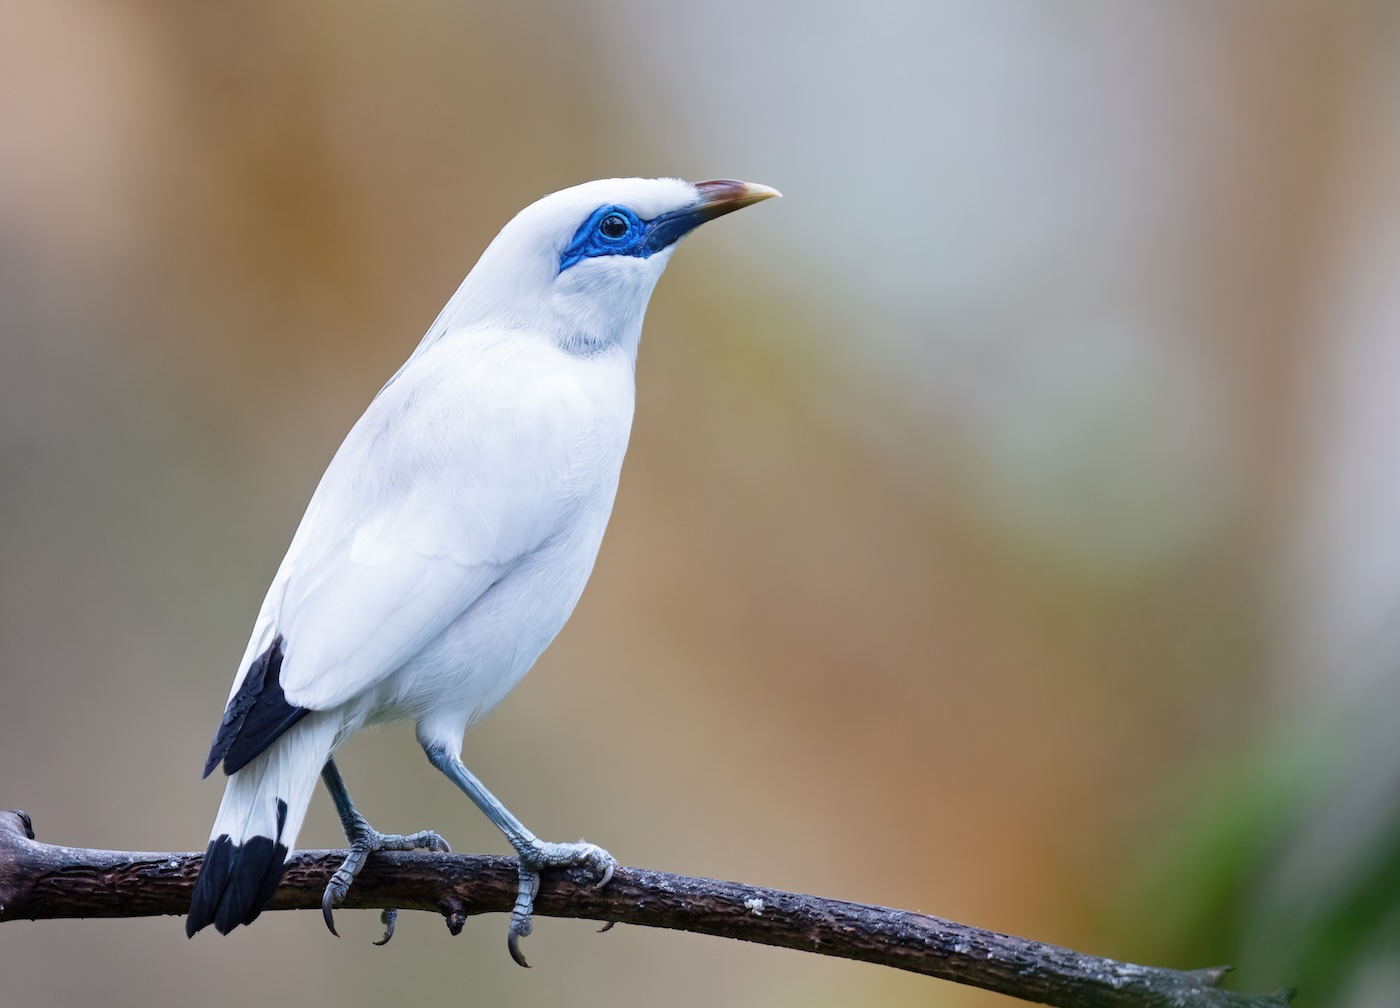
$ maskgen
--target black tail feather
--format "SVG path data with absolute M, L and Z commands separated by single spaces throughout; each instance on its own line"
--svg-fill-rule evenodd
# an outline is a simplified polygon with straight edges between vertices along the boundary
M 286 802 L 278 799 L 276 838 L 255 835 L 236 845 L 226 833 L 210 841 L 195 887 L 186 923 L 186 934 L 190 937 L 212 923 L 221 934 L 226 934 L 240 924 L 249 925 L 266 906 L 281 880 L 288 851 L 281 839 L 287 813 Z

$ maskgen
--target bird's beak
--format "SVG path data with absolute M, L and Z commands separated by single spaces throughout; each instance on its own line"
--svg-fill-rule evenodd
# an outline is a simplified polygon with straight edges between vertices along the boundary
M 781 196 L 780 192 L 766 185 L 726 179 L 695 182 L 695 188 L 701 193 L 701 202 L 689 211 L 703 221 L 707 221 L 763 200 Z
M 673 244 L 700 224 L 760 201 L 781 195 L 777 190 L 763 185 L 734 180 L 710 180 L 694 184 L 700 195 L 699 201 L 691 206 L 663 214 L 650 222 L 645 244 L 650 252 L 657 252 Z

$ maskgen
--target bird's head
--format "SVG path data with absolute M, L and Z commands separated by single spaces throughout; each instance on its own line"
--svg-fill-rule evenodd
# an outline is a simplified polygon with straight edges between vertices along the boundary
M 434 329 L 453 328 L 485 322 L 546 332 L 573 351 L 587 352 L 616 344 L 634 354 L 647 301 L 677 242 L 701 223 L 780 193 L 766 186 L 726 179 L 692 183 L 676 179 L 601 179 L 549 194 L 520 212 L 489 245 Z

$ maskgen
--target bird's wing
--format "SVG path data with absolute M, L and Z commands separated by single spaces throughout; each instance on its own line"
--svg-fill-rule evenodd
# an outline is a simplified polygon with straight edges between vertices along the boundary
M 450 349 L 418 356 L 379 394 L 338 451 L 314 496 L 265 601 L 241 674 L 277 633 L 286 641 L 280 683 L 290 704 L 315 710 L 329 709 L 373 687 L 434 639 L 490 586 L 572 520 L 580 469 L 590 465 L 589 404 L 576 385 L 533 372 L 526 387 L 502 381 L 500 369 L 452 359 Z M 548 361 L 523 360 L 504 371 L 519 374 L 515 366 L 547 369 Z
M 281 685 L 289 703 L 314 710 L 331 708 L 365 691 L 410 658 L 463 613 L 511 565 L 509 560 L 474 560 L 458 548 L 427 543 L 429 530 L 454 531 L 442 513 L 413 514 L 412 509 L 390 508 L 359 523 L 353 534 L 316 553 L 313 570 L 290 577 L 278 628 L 286 643 Z

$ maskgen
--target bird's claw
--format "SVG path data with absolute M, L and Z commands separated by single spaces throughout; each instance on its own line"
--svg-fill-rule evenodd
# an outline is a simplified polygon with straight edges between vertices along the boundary
M 379 851 L 399 851 L 426 850 L 443 853 L 451 853 L 450 845 L 436 832 L 429 830 L 407 835 L 392 835 L 380 834 L 364 823 L 351 838 L 350 853 L 330 879 L 323 894 L 321 906 L 324 921 L 331 934 L 339 938 L 333 916 L 333 907 L 344 900 L 352 884 L 367 863 L 370 854 Z M 397 920 L 397 909 L 385 909 L 381 917 L 386 929 L 383 937 L 374 945 L 384 945 L 392 938 Z
M 339 937 L 333 918 L 333 904 L 343 901 L 352 883 L 368 859 L 369 849 L 357 845 L 351 849 L 350 854 L 332 876 L 324 891 L 321 906 L 324 920 L 328 929 L 334 936 Z
M 601 878 L 593 887 L 595 890 L 605 888 L 613 877 L 616 866 L 616 863 L 610 858 Z
M 398 914 L 398 910 L 393 908 L 385 908 L 381 914 L 381 920 L 385 928 L 382 938 L 372 943 L 376 946 L 382 946 L 388 943 L 392 939 L 395 929 Z
M 519 885 L 516 902 L 512 911 L 507 940 L 509 954 L 518 965 L 529 969 L 529 964 L 520 949 L 518 940 L 531 934 L 533 905 L 540 886 L 540 873 L 543 869 L 582 866 L 601 874 L 601 878 L 594 888 L 602 888 L 610 882 L 617 866 L 616 860 L 603 848 L 581 840 L 577 843 L 553 843 L 541 841 L 519 850 Z
M 340 937 L 334 925 L 333 910 L 333 904 L 336 900 L 334 881 L 325 888 L 321 905 L 324 921 L 331 934 L 336 937 Z
M 524 968 L 530 968 L 530 965 L 519 948 L 519 939 L 523 934 L 516 929 L 515 923 L 513 921 L 508 931 L 507 945 L 509 953 L 516 964 Z M 527 929 L 524 933 L 528 934 L 528 920 Z

